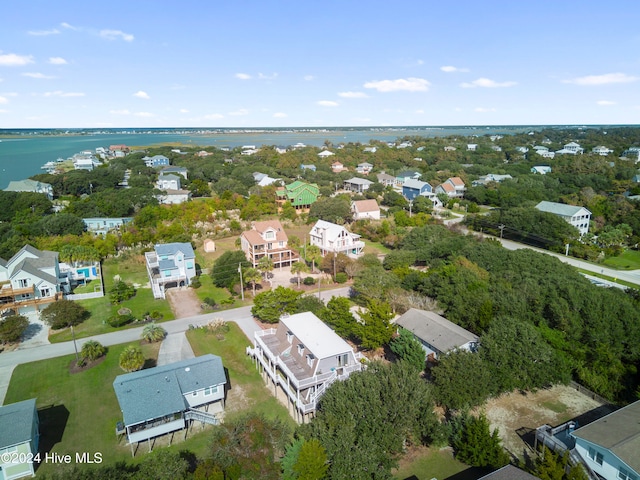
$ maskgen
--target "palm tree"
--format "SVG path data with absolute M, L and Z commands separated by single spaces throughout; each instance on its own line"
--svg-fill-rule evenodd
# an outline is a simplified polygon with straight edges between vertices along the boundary
M 320 261 L 322 257 L 321 252 L 319 247 L 315 245 L 311 245 L 306 248 L 306 260 L 312 262 L 312 271 L 315 272 L 316 268 L 315 267 L 316 263 Z
M 145 360 L 144 355 L 140 347 L 134 345 L 130 345 L 124 349 L 120 355 L 119 360 L 119 364 L 120 368 L 127 372 L 131 372 L 140 370 L 144 365 Z
M 82 345 L 81 352 L 81 357 L 86 360 L 93 361 L 99 358 L 104 355 L 106 351 L 105 347 L 98 342 L 94 340 L 89 340 Z
M 262 277 L 261 273 L 255 268 L 249 268 L 243 272 L 243 280 L 246 282 L 251 282 L 252 286 L 253 295 L 255 298 L 255 292 L 256 284 Z
M 258 262 L 257 268 L 266 278 L 266 274 L 270 272 L 274 269 L 274 265 L 273 261 L 270 257 L 266 256 L 263 256 Z
M 150 343 L 154 343 L 163 340 L 167 334 L 166 330 L 160 326 L 155 323 L 152 323 L 144 327 L 141 335 L 142 339 Z
M 309 268 L 308 267 L 304 261 L 300 261 L 293 263 L 291 266 L 291 272 L 295 274 L 297 273 L 298 288 L 300 288 L 300 274 L 304 272 L 308 272 Z

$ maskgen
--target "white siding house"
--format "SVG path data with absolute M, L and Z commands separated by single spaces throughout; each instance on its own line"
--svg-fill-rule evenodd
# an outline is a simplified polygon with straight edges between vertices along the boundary
M 545 201 L 541 201 L 535 208 L 541 211 L 556 214 L 578 229 L 581 235 L 588 233 L 591 214 L 591 212 L 584 207 L 568 205 L 554 202 Z
M 318 246 L 320 248 L 322 256 L 333 253 L 333 254 L 342 253 L 350 257 L 355 258 L 362 254 L 365 244 L 359 235 L 347 231 L 345 227 L 325 221 L 319 219 L 310 231 L 310 244 Z
M 165 289 L 174 286 L 189 286 L 192 278 L 196 275 L 195 254 L 190 243 L 170 243 L 168 244 L 156 244 L 153 252 L 146 252 L 145 257 L 148 275 L 154 296 L 154 298 L 165 298 Z

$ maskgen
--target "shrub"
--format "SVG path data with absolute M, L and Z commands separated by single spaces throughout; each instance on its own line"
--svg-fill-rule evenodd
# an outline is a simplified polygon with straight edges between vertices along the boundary
M 347 274 L 343 272 L 338 272 L 335 277 L 336 284 L 337 283 L 342 284 L 347 282 L 348 278 Z
M 192 288 L 197 289 L 201 287 L 201 281 L 199 276 L 196 276 L 191 280 L 190 285 Z
M 217 306 L 217 302 L 213 298 L 209 297 L 205 297 L 203 301 L 205 304 L 213 308 L 214 308 Z
M 0 343 L 11 343 L 19 341 L 22 335 L 29 325 L 28 319 L 26 317 L 19 315 L 11 315 L 0 321 Z
M 166 337 L 167 333 L 164 328 L 154 323 L 145 326 L 143 330 L 141 335 L 142 339 L 150 343 L 154 343 L 162 340 Z
M 136 371 L 142 369 L 145 360 L 144 355 L 139 347 L 134 345 L 130 345 L 123 350 L 119 358 L 119 366 L 126 372 L 131 372 Z
M 122 315 L 115 315 L 108 318 L 107 323 L 112 327 L 117 328 L 128 324 L 134 321 L 135 317 L 130 314 L 126 314 Z
M 93 361 L 106 354 L 106 348 L 98 342 L 94 340 L 89 340 L 83 344 L 80 354 L 83 360 Z
M 155 321 L 160 320 L 163 318 L 163 314 L 160 312 L 156 310 L 154 311 L 152 311 L 149 315 L 150 318 Z
M 316 282 L 314 278 L 310 276 L 307 276 L 303 281 L 304 285 L 314 285 Z
M 109 296 L 112 304 L 118 304 L 135 296 L 136 290 L 132 285 L 125 282 L 119 279 L 113 286 L 110 291 Z

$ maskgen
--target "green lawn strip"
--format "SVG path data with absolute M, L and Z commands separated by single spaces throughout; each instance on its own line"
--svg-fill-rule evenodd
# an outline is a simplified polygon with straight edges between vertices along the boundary
M 294 427 L 295 423 L 285 407 L 270 392 L 252 360 L 245 353 L 246 347 L 250 345 L 249 340 L 235 323 L 229 322 L 229 332 L 224 335 L 224 339 L 220 340 L 213 334 L 208 332 L 204 329 L 195 329 L 187 331 L 187 337 L 190 342 L 196 356 L 210 353 L 220 356 L 228 373 L 231 389 L 228 395 L 227 406 L 227 418 L 249 411 L 259 412 L 270 418 L 280 418 Z M 236 397 L 233 391 L 241 392 L 242 405 L 234 405 L 231 399 Z
M 131 459 L 130 449 L 123 439 L 119 441 L 115 434 L 115 425 L 122 417 L 112 385 L 116 376 L 124 373 L 118 365 L 120 352 L 128 345 L 124 344 L 110 347 L 103 362 L 85 371 L 73 374 L 69 374 L 69 364 L 76 359 L 72 355 L 19 365 L 14 370 L 4 403 L 11 403 L 36 397 L 40 420 L 41 449 L 60 454 L 71 454 L 75 459 L 75 452 L 101 452 L 105 463 Z M 160 344 L 142 345 L 145 358 L 156 360 Z M 38 472 L 54 472 L 61 465 L 42 464 Z
M 640 285 L 618 279 L 618 278 L 605 275 L 587 270 L 579 268 L 577 268 L 578 271 L 584 274 L 594 277 L 600 278 L 606 280 L 626 286 L 630 288 L 637 289 L 640 287 Z
M 607 257 L 603 263 L 609 267 L 618 269 L 623 270 L 631 270 L 640 269 L 640 251 L 630 250 L 626 249 L 623 253 L 618 256 L 612 257 Z
M 401 480 L 409 478 L 430 479 L 432 478 L 443 479 L 455 476 L 456 480 L 474 480 L 482 476 L 477 469 L 472 468 L 455 459 L 449 449 L 444 449 L 426 448 L 420 450 L 420 454 L 410 461 L 403 461 L 400 468 L 393 472 L 394 478 Z
M 365 246 L 364 253 L 384 254 L 388 254 L 391 250 L 386 247 L 379 242 L 375 242 L 365 239 Z

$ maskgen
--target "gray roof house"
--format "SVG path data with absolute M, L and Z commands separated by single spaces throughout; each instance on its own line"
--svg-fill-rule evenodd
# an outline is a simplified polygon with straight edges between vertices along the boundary
M 53 188 L 50 184 L 29 179 L 14 181 L 10 181 L 8 186 L 3 190 L 10 192 L 24 192 L 41 193 L 46 195 L 49 200 L 53 200 Z
M 514 466 L 509 464 L 482 477 L 478 480 L 539 480 L 539 478 L 529 473 Z
M 11 480 L 28 476 L 34 476 L 34 462 L 26 461 L 38 453 L 39 437 L 39 421 L 35 398 L 0 407 L 0 479 Z
M 582 462 L 592 471 L 607 480 L 630 480 L 640 478 L 640 400 L 631 404 L 571 432 L 571 436 L 575 438 L 575 450 L 579 455 Z
M 356 193 L 362 193 L 367 190 L 374 182 L 369 180 L 356 177 L 352 177 L 352 178 L 344 181 L 344 189 Z
M 146 252 L 145 257 L 148 275 L 154 296 L 154 298 L 165 298 L 165 289 L 174 286 L 189 286 L 192 278 L 196 275 L 195 254 L 190 243 L 170 243 L 168 244 L 155 244 L 153 252 Z
M 578 229 L 581 235 L 588 233 L 591 213 L 588 209 L 580 206 L 573 206 L 555 202 L 542 201 L 534 207 L 540 211 L 554 214 L 560 217 Z
M 351 373 L 362 370 L 362 355 L 354 352 L 351 346 L 310 311 L 282 317 L 277 328 L 256 331 L 253 338 L 254 348 L 248 347 L 247 353 L 254 357 L 274 384 L 282 388 L 294 408 L 296 416 L 309 414 L 315 411 L 318 399 L 333 382 L 347 378 Z
M 129 443 L 144 441 L 167 433 L 186 428 L 189 421 L 198 421 L 211 424 L 219 424 L 224 408 L 226 377 L 221 358 L 211 354 L 117 376 L 113 385 L 124 420 L 116 426 L 116 434 L 126 434 Z
M 453 323 L 441 316 L 433 312 L 411 308 L 396 320 L 396 324 L 412 332 L 417 340 L 421 343 L 428 357 L 436 358 L 442 354 L 458 349 L 470 351 L 475 351 L 478 345 L 478 336 Z

